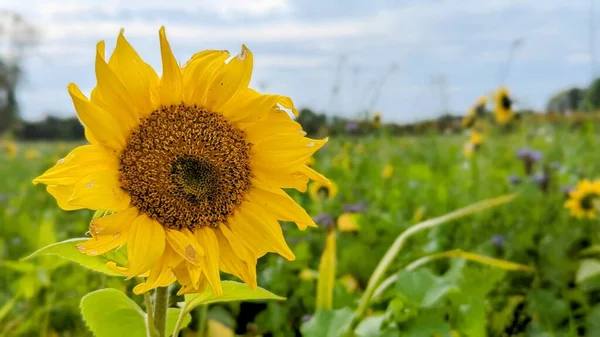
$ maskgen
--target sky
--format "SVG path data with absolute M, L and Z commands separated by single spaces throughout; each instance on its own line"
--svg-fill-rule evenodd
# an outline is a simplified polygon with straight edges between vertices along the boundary
M 446 109 L 462 114 L 479 96 L 488 94 L 501 85 L 507 85 L 522 108 L 543 109 L 551 94 L 572 86 L 586 87 L 600 70 L 599 62 L 592 64 L 592 49 L 600 60 L 600 30 L 594 38 L 590 36 L 591 17 L 600 20 L 600 1 L 591 16 L 591 0 L 395 0 L 252 0 L 169 0 L 108 0 L 104 1 L 90 0 L 0 0 L 0 9 L 20 13 L 28 22 L 37 26 L 41 32 L 39 44 L 27 49 L 23 57 L 25 76 L 18 93 L 22 116 L 30 120 L 41 119 L 48 115 L 73 116 L 74 112 L 66 87 L 72 81 L 88 94 L 95 84 L 94 65 L 95 45 L 100 40 L 106 40 L 107 54 L 111 52 L 120 29 L 124 29 L 126 37 L 143 58 L 160 72 L 158 29 L 164 25 L 174 53 L 181 65 L 196 52 L 206 49 L 226 49 L 235 55 L 244 43 L 253 51 L 255 64 L 251 86 L 262 92 L 283 94 L 291 97 L 299 108 L 306 107 L 332 115 L 355 117 L 362 111 L 381 111 L 385 120 L 403 123 L 437 117 Z M 6 35 L 0 32 L 0 53 L 7 53 Z M 515 47 L 511 65 L 507 67 L 510 51 L 518 40 L 522 42 Z

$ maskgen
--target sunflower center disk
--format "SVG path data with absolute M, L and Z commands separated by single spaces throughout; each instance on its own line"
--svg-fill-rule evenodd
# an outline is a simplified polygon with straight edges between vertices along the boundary
M 208 226 L 215 227 L 227 220 L 244 199 L 245 194 L 250 188 L 251 171 L 250 162 L 250 144 L 246 140 L 244 132 L 231 124 L 222 115 L 194 107 L 180 105 L 164 107 L 151 113 L 148 117 L 142 119 L 139 125 L 131 134 L 125 149 L 120 158 L 121 186 L 131 197 L 132 203 L 143 213 L 161 223 L 164 227 L 176 229 L 186 228 L 191 229 Z
M 510 109 L 512 105 L 512 101 L 508 96 L 504 95 L 502 98 L 502 105 L 505 110 L 510 110 Z
M 594 208 L 596 199 L 600 197 L 600 195 L 595 194 L 591 193 L 593 194 L 589 194 L 582 198 L 580 204 L 581 204 L 581 208 L 587 211 L 592 209 Z

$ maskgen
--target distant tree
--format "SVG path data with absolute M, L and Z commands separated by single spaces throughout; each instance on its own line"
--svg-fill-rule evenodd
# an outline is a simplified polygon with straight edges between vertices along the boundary
M 327 125 L 327 118 L 325 114 L 318 114 L 314 112 L 308 108 L 303 108 L 299 111 L 299 115 L 296 117 L 296 121 L 301 124 L 304 130 L 307 134 L 312 136 L 317 135 L 319 131 L 322 127 Z
M 563 114 L 567 112 L 579 109 L 585 96 L 586 90 L 584 89 L 574 87 L 560 92 L 551 97 L 546 106 L 546 113 L 559 113 Z
M 24 57 L 29 48 L 36 45 L 39 40 L 39 34 L 37 28 L 23 19 L 20 14 L 7 11 L 0 11 L 0 42 L 3 52 L 0 56 L 0 134 L 14 126 L 18 120 L 19 112 L 19 108 L 16 96 L 16 92 L 23 73 L 21 66 Z
M 600 110 L 600 77 L 595 79 L 586 91 L 585 95 L 580 105 L 581 110 L 591 112 Z

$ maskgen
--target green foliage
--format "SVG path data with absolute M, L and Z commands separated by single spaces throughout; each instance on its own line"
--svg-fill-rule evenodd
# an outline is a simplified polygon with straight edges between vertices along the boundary
M 598 124 L 587 122 L 573 128 L 547 123 L 532 126 L 523 121 L 524 128 L 516 127 L 511 134 L 489 132 L 475 158 L 466 161 L 461 153 L 464 137 L 446 136 L 432 133 L 418 137 L 391 138 L 385 134 L 360 138 L 334 137 L 316 157 L 315 169 L 339 184 L 338 198 L 320 204 L 310 200 L 309 195 L 289 191 L 312 217 L 326 211 L 336 220 L 343 212 L 342 205 L 364 201 L 367 206 L 360 216 L 360 232 L 336 232 L 337 264 L 332 311 L 315 314 L 317 280 L 299 278 L 304 269 L 317 270 L 327 234 L 325 228 L 310 228 L 301 232 L 293 224 L 283 223 L 283 232 L 297 259 L 289 262 L 269 253 L 259 260 L 257 272 L 259 286 L 287 300 L 265 302 L 240 299 L 210 305 L 209 313 L 243 335 L 251 331 L 279 337 L 295 336 L 302 330 L 307 335 L 312 331 L 329 333 L 325 320 L 346 324 L 379 260 L 400 232 L 419 222 L 437 217 L 480 200 L 516 192 L 520 196 L 510 203 L 433 228 L 410 238 L 386 275 L 391 276 L 416 259 L 436 253 L 457 249 L 535 267 L 535 273 L 502 270 L 457 258 L 436 260 L 403 275 L 406 285 L 390 287 L 371 303 L 366 317 L 353 332 L 358 336 L 419 336 L 438 331 L 445 337 L 451 330 L 463 336 L 478 336 L 484 331 L 488 337 L 515 336 L 577 336 L 579 330 L 592 337 L 598 329 L 600 281 L 592 267 L 599 256 L 598 221 L 573 219 L 563 207 L 565 197 L 561 187 L 575 185 L 582 177 L 595 178 L 600 170 Z M 17 158 L 0 157 L 0 234 L 0 336 L 91 336 L 90 331 L 82 319 L 78 307 L 82 297 L 96 289 L 117 288 L 142 307 L 143 299 L 130 291 L 137 282 L 90 270 L 68 260 L 40 252 L 25 261 L 20 259 L 48 245 L 83 236 L 93 213 L 88 211 L 61 211 L 43 186 L 32 186 L 31 180 L 53 164 L 77 144 L 35 143 L 17 143 Z M 552 181 L 547 192 L 540 190 L 533 178 L 524 174 L 522 162 L 515 158 L 515 152 L 525 146 L 541 151 L 544 158 L 534 166 L 534 174 L 548 166 Z M 197 330 L 197 308 L 183 310 L 193 318 L 184 333 Z M 380 174 L 387 163 L 394 167 L 393 175 L 385 180 Z M 31 149 L 39 150 L 41 158 L 29 159 L 24 154 Z M 186 299 L 176 295 L 176 286 L 172 290 L 171 306 Z M 511 185 L 506 179 L 513 174 L 521 178 L 521 185 Z M 348 287 L 343 278 L 349 275 L 356 281 L 355 288 Z M 88 258 L 69 245 L 74 257 Z M 413 279 L 423 278 L 424 291 Z M 104 261 L 92 264 L 104 269 Z M 314 318 L 301 329 L 310 314 Z M 123 246 L 117 252 L 126 256 Z
M 180 304 L 182 307 L 184 312 L 188 313 L 195 308 L 201 305 L 206 305 L 218 302 L 251 301 L 274 300 L 285 300 L 285 298 L 276 295 L 262 288 L 252 289 L 247 284 L 231 281 L 223 281 L 222 283 L 223 295 L 219 296 L 215 295 L 211 288 L 207 287 L 204 292 L 185 295 L 185 302 Z
M 600 77 L 594 80 L 586 91 L 585 95 L 581 104 L 581 109 L 584 111 L 597 111 L 600 107 Z
M 115 289 L 101 289 L 85 295 L 81 300 L 81 309 L 82 315 L 87 325 L 96 337 L 108 337 L 121 336 L 142 337 L 146 337 L 146 315 L 142 309 L 124 293 Z
M 88 238 L 78 238 L 74 239 L 70 239 L 57 243 L 46 246 L 26 257 L 25 260 L 38 257 L 44 255 L 55 255 L 68 260 L 78 263 L 82 266 L 92 270 L 113 276 L 122 276 L 122 275 L 105 266 L 107 262 L 115 262 L 119 265 L 122 266 L 127 264 L 127 255 L 124 249 L 119 249 L 97 256 L 91 256 L 81 253 L 76 247 L 77 244 L 83 243 L 89 240 Z
M 309 322 L 305 323 L 301 329 L 303 336 L 312 337 L 341 337 L 343 335 L 350 324 L 352 319 L 352 311 L 346 307 L 342 309 L 336 310 L 319 309 L 311 319 Z

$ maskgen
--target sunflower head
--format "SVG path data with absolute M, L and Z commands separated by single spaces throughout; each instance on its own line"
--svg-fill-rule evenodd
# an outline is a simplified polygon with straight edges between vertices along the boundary
M 387 179 L 391 177 L 393 173 L 393 166 L 390 164 L 386 164 L 383 169 L 381 174 L 382 178 Z
M 513 118 L 515 114 L 512 108 L 513 101 L 510 97 L 508 89 L 503 87 L 497 90 L 495 94 L 495 117 L 497 122 L 502 125 L 508 124 Z
M 146 282 L 135 287 L 134 292 L 140 293 L 178 281 L 182 286 L 180 293 L 202 291 L 208 284 L 217 294 L 221 294 L 220 271 L 234 275 L 256 288 L 256 260 L 270 251 L 289 259 L 295 258 L 283 236 L 278 220 L 296 222 L 301 229 L 316 225 L 309 215 L 282 190 L 290 187 L 305 193 L 309 179 L 325 185 L 330 182 L 307 165 L 311 157 L 327 141 L 306 138 L 301 126 L 292 120 L 285 109 L 297 113 L 290 98 L 278 95 L 263 95 L 249 88 L 254 56 L 244 45 L 237 56 L 231 57 L 227 51 L 207 50 L 196 54 L 181 68 L 172 51 L 162 27 L 159 33 L 163 75 L 158 75 L 137 53 L 120 32 L 113 55 L 106 59 L 103 41 L 97 44 L 95 65 L 97 84 L 88 99 L 73 83 L 67 87 L 90 144 L 76 148 L 33 182 L 47 185 L 47 190 L 64 210 L 86 209 L 110 211 L 104 216 L 94 218 L 90 225 L 91 240 L 77 246 L 85 254 L 98 255 L 123 246 L 127 247 L 128 265 L 121 267 L 109 262 L 110 267 L 128 277 L 147 275 Z
M 570 210 L 571 215 L 577 218 L 581 219 L 583 218 L 596 219 L 599 211 L 600 211 L 600 180 L 588 181 L 590 180 L 583 180 L 574 189 L 569 192 L 569 199 L 565 202 L 564 206 Z
M 314 181 L 316 182 L 311 183 L 309 187 L 309 192 L 311 199 L 316 201 L 323 200 L 333 199 L 337 195 L 338 191 L 337 185 L 333 182 L 325 183 L 318 181 Z
M 462 122 L 463 127 L 467 128 L 471 128 L 475 125 L 476 119 L 476 115 L 470 110 L 468 114 L 464 117 L 463 118 L 461 122 Z
M 15 142 L 14 141 L 6 140 L 8 141 L 3 141 L 1 144 L 2 151 L 6 156 L 8 158 L 12 159 L 16 157 L 17 151 L 17 146 Z
M 34 148 L 29 148 L 25 153 L 25 158 L 28 159 L 32 160 L 35 159 L 39 159 L 41 156 L 41 154 L 39 150 Z
M 471 133 L 470 139 L 469 141 L 473 144 L 477 146 L 481 145 L 483 141 L 484 138 L 482 134 L 476 130 L 473 130 Z
M 381 126 L 381 120 L 382 116 L 381 112 L 375 112 L 375 113 L 373 117 L 373 126 L 377 128 Z

